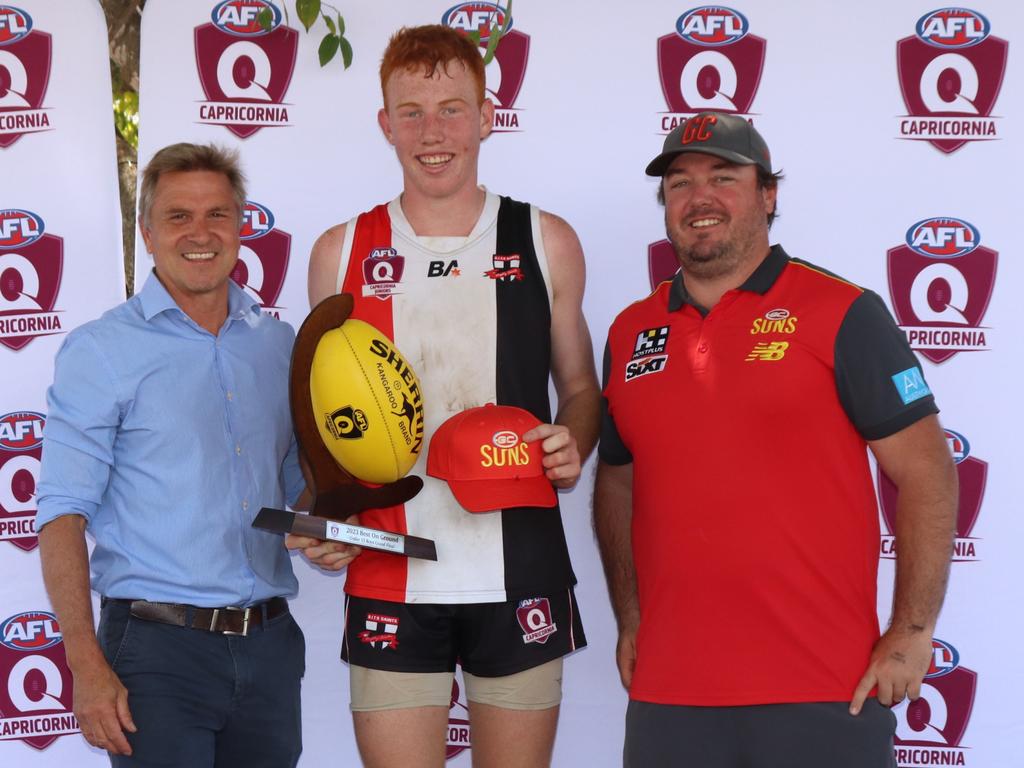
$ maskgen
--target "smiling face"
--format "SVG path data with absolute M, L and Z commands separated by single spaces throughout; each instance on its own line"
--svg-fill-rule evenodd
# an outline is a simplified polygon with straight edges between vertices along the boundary
M 666 231 L 686 275 L 699 279 L 712 280 L 743 272 L 760 262 L 769 251 L 767 214 L 775 208 L 776 189 L 758 188 L 756 168 L 752 165 L 738 165 L 711 155 L 691 152 L 678 155 L 666 171 L 662 181 L 665 200 Z
M 147 217 L 139 222 L 147 249 L 153 256 L 157 276 L 181 309 L 199 323 L 198 315 L 208 313 L 211 307 L 227 309 L 227 280 L 237 260 L 240 246 L 240 213 L 237 200 L 228 178 L 222 173 L 211 171 L 176 171 L 161 174 L 155 186 L 152 204 Z
M 385 106 L 378 114 L 379 124 L 387 139 L 394 147 L 403 171 L 405 194 L 440 200 L 471 196 L 477 194 L 477 171 L 480 143 L 490 133 L 493 119 L 493 106 L 489 99 L 480 104 L 478 82 L 461 61 L 451 60 L 428 75 L 421 69 L 400 69 L 391 74 L 385 86 Z

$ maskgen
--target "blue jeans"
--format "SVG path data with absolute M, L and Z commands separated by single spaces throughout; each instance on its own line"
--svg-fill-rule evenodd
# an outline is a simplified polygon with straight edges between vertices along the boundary
M 305 668 L 305 638 L 289 612 L 281 615 L 243 637 L 217 634 L 130 617 L 128 604 L 106 600 L 100 615 L 98 638 L 106 659 L 129 692 L 128 704 L 138 732 L 125 733 L 134 753 L 129 757 L 110 755 L 113 768 L 179 767 L 184 768 L 284 768 L 296 766 L 301 750 L 300 684 Z

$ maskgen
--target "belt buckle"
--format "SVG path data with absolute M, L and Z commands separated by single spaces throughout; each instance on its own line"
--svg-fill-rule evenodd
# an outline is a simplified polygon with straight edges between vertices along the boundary
M 217 632 L 223 635 L 238 636 L 247 636 L 249 630 L 252 607 L 244 608 L 230 606 L 223 608 L 217 608 L 213 609 L 209 628 L 209 632 Z M 226 629 L 221 631 L 216 628 L 216 623 L 221 611 L 230 612 L 242 612 L 242 629 L 238 632 Z

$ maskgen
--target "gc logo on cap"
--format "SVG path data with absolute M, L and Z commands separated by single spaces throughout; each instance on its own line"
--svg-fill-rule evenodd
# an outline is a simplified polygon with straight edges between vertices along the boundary
M 539 442 L 525 443 L 521 435 L 542 423 L 529 412 L 519 407 L 489 404 L 484 406 L 468 409 L 449 418 L 434 433 L 429 446 L 426 472 L 430 476 L 445 480 L 459 504 L 471 512 L 482 512 L 517 507 L 553 507 L 557 503 L 554 488 L 544 474 L 543 455 Z

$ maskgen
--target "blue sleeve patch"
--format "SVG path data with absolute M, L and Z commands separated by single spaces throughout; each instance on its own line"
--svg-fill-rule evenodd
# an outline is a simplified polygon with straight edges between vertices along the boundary
M 891 376 L 892 380 L 904 404 L 906 405 L 932 394 L 930 389 L 926 383 L 921 372 L 918 367 L 913 367 Z

